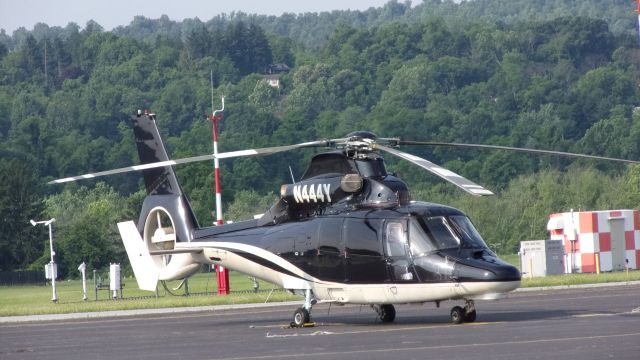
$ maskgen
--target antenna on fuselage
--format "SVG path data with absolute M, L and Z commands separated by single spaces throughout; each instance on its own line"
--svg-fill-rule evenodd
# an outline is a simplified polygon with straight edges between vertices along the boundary
M 290 176 L 291 174 L 292 183 L 296 183 L 292 170 L 291 166 L 289 164 Z

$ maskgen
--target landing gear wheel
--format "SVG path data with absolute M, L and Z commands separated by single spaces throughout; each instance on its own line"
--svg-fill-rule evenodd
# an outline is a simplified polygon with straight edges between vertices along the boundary
M 475 321 L 476 319 L 476 313 L 474 301 L 470 299 L 466 299 L 465 302 L 466 302 L 464 308 L 464 316 L 463 318 L 464 322 L 468 322 L 470 323 Z
M 462 324 L 464 321 L 465 316 L 465 312 L 463 308 L 459 306 L 456 306 L 452 308 L 450 316 L 451 322 L 454 324 Z
M 474 310 L 470 312 L 469 312 L 464 315 L 464 322 L 466 322 L 470 323 L 475 322 L 476 318 L 476 311 Z
M 299 308 L 294 312 L 292 325 L 296 327 L 303 327 L 305 323 L 309 323 L 310 321 L 310 316 L 309 311 L 304 308 L 300 307 L 302 308 Z
M 383 323 L 390 323 L 394 321 L 395 320 L 396 312 L 394 306 L 391 304 L 385 304 L 380 306 L 379 315 L 380 318 Z

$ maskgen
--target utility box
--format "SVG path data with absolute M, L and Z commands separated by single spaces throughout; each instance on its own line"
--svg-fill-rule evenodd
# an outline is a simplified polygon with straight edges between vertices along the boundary
M 110 289 L 113 293 L 113 299 L 117 298 L 117 291 L 121 289 L 120 264 L 117 264 L 113 263 L 115 264 L 110 264 Z
M 563 265 L 564 250 L 561 240 L 535 240 L 533 241 L 522 241 L 519 254 L 521 263 L 521 272 L 523 276 L 532 277 L 542 277 L 547 275 L 564 274 L 564 263 Z
M 50 262 L 45 265 L 45 278 L 48 280 L 55 279 L 53 278 L 57 279 L 57 264 L 55 263 Z

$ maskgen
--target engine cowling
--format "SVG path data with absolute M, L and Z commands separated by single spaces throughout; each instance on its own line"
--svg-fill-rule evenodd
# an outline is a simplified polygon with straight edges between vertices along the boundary
M 362 189 L 363 178 L 356 174 L 348 174 L 343 176 L 321 177 L 305 180 L 292 184 L 288 184 L 282 185 L 280 193 L 281 197 L 290 207 L 297 208 L 306 208 L 330 205 L 358 192 Z

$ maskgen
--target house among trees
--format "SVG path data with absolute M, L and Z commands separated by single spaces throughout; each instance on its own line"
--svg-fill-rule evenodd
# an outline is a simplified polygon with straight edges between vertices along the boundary
M 266 74 L 263 76 L 269 85 L 276 88 L 280 88 L 280 78 L 281 74 L 286 73 L 290 71 L 290 67 L 286 64 L 282 63 L 277 63 L 275 64 L 271 64 L 267 67 Z

